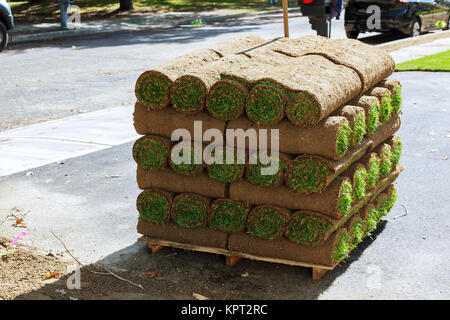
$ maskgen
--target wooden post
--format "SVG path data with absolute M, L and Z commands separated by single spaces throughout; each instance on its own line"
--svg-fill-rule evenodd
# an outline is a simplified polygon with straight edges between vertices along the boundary
M 326 269 L 315 267 L 313 267 L 312 270 L 312 279 L 314 280 L 318 280 L 322 278 L 328 270 Z
M 284 29 L 284 36 L 287 38 L 289 38 L 289 32 L 288 15 L 288 0 L 282 0 L 283 7 L 283 11 Z

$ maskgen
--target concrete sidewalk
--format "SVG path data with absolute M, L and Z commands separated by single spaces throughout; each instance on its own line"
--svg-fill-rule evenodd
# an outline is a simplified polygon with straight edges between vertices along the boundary
M 252 17 L 278 15 L 282 13 L 282 10 L 272 10 L 252 12 L 239 12 L 239 10 L 225 9 L 202 12 L 175 12 L 117 18 L 82 21 L 78 24 L 69 23 L 69 30 L 60 30 L 60 22 L 50 23 L 18 24 L 11 33 L 11 44 L 35 41 L 39 41 L 61 39 L 73 37 L 111 33 L 148 30 L 153 29 L 173 28 L 182 25 L 189 25 L 194 21 L 199 19 L 206 24 L 244 17 Z M 299 8 L 290 8 L 289 12 L 298 16 L 300 11 Z

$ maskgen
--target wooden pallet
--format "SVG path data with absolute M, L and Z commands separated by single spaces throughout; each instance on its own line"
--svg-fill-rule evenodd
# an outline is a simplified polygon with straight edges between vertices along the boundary
M 332 270 L 333 267 L 312 264 L 289 260 L 279 259 L 267 257 L 263 257 L 245 253 L 232 251 L 225 249 L 208 247 L 188 244 L 156 239 L 151 239 L 145 236 L 142 236 L 137 240 L 141 242 L 146 242 L 152 253 L 155 253 L 164 247 L 170 247 L 188 250 L 211 253 L 222 255 L 226 256 L 226 265 L 232 266 L 238 263 L 242 258 L 248 259 L 296 266 L 308 267 L 312 268 L 312 279 L 317 280 L 323 277 L 328 270 Z

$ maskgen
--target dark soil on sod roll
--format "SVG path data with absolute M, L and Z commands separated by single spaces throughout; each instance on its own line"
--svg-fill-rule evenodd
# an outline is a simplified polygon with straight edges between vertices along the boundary
M 399 130 L 401 125 L 401 120 L 399 116 L 395 116 L 387 122 L 382 124 L 375 133 L 369 136 L 369 137 L 373 142 L 371 149 L 375 149 L 378 145 L 385 141 Z
M 298 192 L 302 192 L 311 193 L 320 192 L 326 188 L 330 183 L 353 163 L 362 158 L 373 142 L 368 139 L 364 139 L 361 144 L 349 150 L 345 156 L 338 160 L 333 160 L 315 156 L 307 155 L 301 155 L 290 161 L 288 167 L 286 174 L 285 183 L 289 188 Z
M 142 219 L 138 219 L 137 232 L 151 239 L 168 241 L 191 245 L 203 246 L 207 247 L 216 248 L 227 249 L 228 239 L 228 233 L 206 227 L 199 227 L 194 229 L 182 228 L 172 223 L 169 223 L 162 225 L 150 223 Z
M 243 232 L 234 233 L 230 235 L 229 240 L 228 248 L 232 251 L 245 253 L 257 256 L 301 262 L 314 265 L 332 267 L 340 262 L 335 260 L 335 249 L 339 241 L 343 234 L 347 234 L 345 227 L 332 234 L 329 238 L 319 245 L 314 247 L 307 247 L 299 245 L 285 238 L 281 238 L 268 241 L 268 240 L 250 236 Z
M 351 185 L 348 178 L 344 178 L 338 177 L 326 188 L 321 192 L 311 194 L 301 193 L 291 190 L 284 185 L 274 188 L 256 186 L 244 180 L 230 184 L 230 198 L 236 200 L 255 205 L 274 205 L 294 210 L 307 210 L 322 213 L 331 217 L 340 218 L 345 215 L 351 206 L 352 199 L 351 194 L 352 194 Z
M 365 110 L 366 116 L 365 115 L 366 121 L 367 133 L 369 134 L 374 133 L 381 124 L 380 119 L 380 106 L 378 98 L 373 96 L 365 95 L 351 101 L 350 104 L 355 105 L 361 107 Z
M 345 117 L 348 121 L 351 129 L 350 142 L 350 146 L 353 147 L 359 144 L 367 133 L 366 116 L 365 110 L 361 107 L 347 105 L 340 108 L 335 111 L 332 115 Z
M 248 216 L 247 227 L 247 233 L 252 236 L 259 237 L 268 240 L 272 240 L 278 238 L 282 236 L 285 230 L 287 224 L 290 219 L 290 212 L 286 209 L 275 206 L 267 205 L 261 205 L 253 208 L 250 212 Z
M 197 228 L 206 225 L 207 221 L 210 202 L 210 199 L 196 194 L 188 193 L 183 193 L 178 195 L 173 199 L 171 211 L 171 219 L 173 223 L 180 227 L 187 228 Z
M 169 192 L 162 190 L 154 188 L 149 188 L 140 193 L 136 201 L 136 206 L 139 213 L 140 218 L 146 221 L 153 223 L 162 224 L 166 223 L 169 219 L 170 215 L 170 209 L 172 204 L 173 194 Z
M 163 137 L 153 135 L 149 135 L 140 138 L 134 143 L 132 151 L 133 158 L 138 165 L 146 169 L 161 168 L 167 166 L 168 160 L 169 155 L 171 147 L 171 143 L 170 139 Z
M 155 188 L 159 188 L 177 193 L 195 193 L 206 197 L 215 198 L 226 197 L 226 184 L 209 178 L 205 172 L 203 172 L 195 176 L 187 176 L 179 175 L 169 168 L 161 168 L 150 170 L 142 169 L 144 168 L 138 166 L 137 171 L 137 182 L 140 189 Z
M 245 203 L 228 199 L 216 199 L 211 203 L 208 223 L 210 227 L 214 229 L 219 230 L 226 232 L 235 232 L 244 230 L 246 223 L 248 214 L 250 207 Z
M 308 154 L 320 156 L 332 159 L 337 159 L 342 158 L 347 151 L 350 144 L 350 128 L 347 119 L 343 117 L 333 116 L 323 120 L 317 126 L 309 128 L 301 128 L 294 125 L 285 119 L 274 125 L 258 125 L 251 121 L 247 117 L 243 116 L 229 122 L 226 128 L 231 130 L 241 129 L 245 131 L 249 129 L 254 129 L 259 138 L 259 129 L 267 129 L 267 148 L 271 149 L 271 130 L 278 129 L 279 139 L 278 151 L 293 154 Z M 247 142 L 246 149 L 250 148 Z
M 194 121 L 201 121 L 203 132 L 209 129 L 217 129 L 224 134 L 225 130 L 226 122 L 224 121 L 212 118 L 205 110 L 195 114 L 183 114 L 178 112 L 171 108 L 167 108 L 162 110 L 148 110 L 145 106 L 138 102 L 135 104 L 134 119 L 134 126 L 137 133 L 142 135 L 149 134 L 154 134 L 170 138 L 174 130 L 181 128 L 188 130 L 190 133 L 192 141 L 194 138 Z

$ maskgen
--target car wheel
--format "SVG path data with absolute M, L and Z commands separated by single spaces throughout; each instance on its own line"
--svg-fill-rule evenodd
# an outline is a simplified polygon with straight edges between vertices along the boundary
M 359 35 L 359 31 L 354 29 L 352 30 L 346 30 L 347 39 L 348 38 L 353 39 L 357 39 L 358 35 Z
M 410 37 L 416 37 L 420 35 L 421 25 L 419 20 L 417 19 L 416 18 L 412 24 L 410 32 Z
M 8 33 L 6 28 L 4 24 L 0 21 L 0 53 L 5 48 L 8 42 Z

